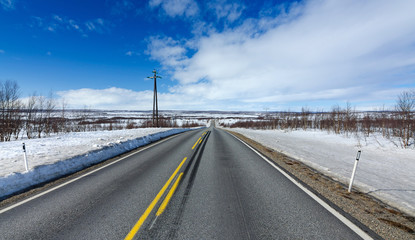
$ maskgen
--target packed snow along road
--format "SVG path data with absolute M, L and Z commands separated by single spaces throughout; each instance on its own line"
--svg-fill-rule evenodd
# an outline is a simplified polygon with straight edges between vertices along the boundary
M 242 134 L 270 148 L 277 150 L 318 170 L 325 174 L 348 185 L 352 171 L 357 151 L 362 149 L 362 152 L 357 171 L 354 183 L 354 187 L 363 192 L 368 193 L 397 208 L 415 217 L 415 149 L 404 149 L 397 147 L 389 140 L 379 137 L 373 136 L 361 141 L 353 137 L 329 134 L 325 132 L 317 131 L 308 131 L 258 130 L 235 128 L 230 129 L 231 130 Z
M 90 132 L 70 133 L 53 137 L 5 142 L 0 143 L 0 199 L 3 197 L 26 188 L 79 170 L 133 149 L 174 134 L 190 130 L 191 129 L 151 128 L 139 129 L 107 131 Z M 25 172 L 24 158 L 24 154 L 22 146 L 23 142 L 25 143 L 29 168 L 29 172 Z

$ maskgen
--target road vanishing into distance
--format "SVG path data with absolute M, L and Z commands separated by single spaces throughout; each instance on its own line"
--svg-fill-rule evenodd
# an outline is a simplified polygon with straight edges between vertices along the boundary
M 314 198 L 295 184 L 270 163 L 232 135 L 220 129 L 212 127 L 192 131 L 173 136 L 131 153 L 102 167 L 24 201 L 0 210 L 0 239 L 239 239 L 371 239 L 362 230 L 334 211 L 324 207 L 324 202 Z

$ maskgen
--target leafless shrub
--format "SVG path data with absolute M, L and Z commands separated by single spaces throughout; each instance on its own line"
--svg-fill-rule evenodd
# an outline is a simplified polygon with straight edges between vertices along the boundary
M 198 123 L 193 121 L 186 121 L 186 122 L 182 124 L 182 128 L 189 128 L 202 126 Z
M 137 127 L 135 122 L 128 122 L 126 126 L 126 129 L 130 129 L 139 128 Z

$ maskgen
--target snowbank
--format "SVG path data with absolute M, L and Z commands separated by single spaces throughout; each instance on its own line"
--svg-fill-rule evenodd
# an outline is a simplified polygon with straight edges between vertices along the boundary
M 266 146 L 281 152 L 310 166 L 348 185 L 357 151 L 361 148 L 362 152 L 353 186 L 364 192 L 371 194 L 385 202 L 411 215 L 415 216 L 415 149 L 402 149 L 388 139 L 375 135 L 364 140 L 340 135 L 332 135 L 325 132 L 317 131 L 298 131 L 266 130 L 238 129 L 232 128 L 231 130 L 242 134 Z
M 171 129 L 149 128 L 147 129 L 140 129 L 109 131 L 93 132 L 71 133 L 55 137 L 36 139 L 0 143 L 0 199 L 11 194 L 43 182 L 78 171 L 82 169 L 133 149 L 147 144 L 177 133 L 187 131 L 192 129 Z M 29 164 L 29 172 L 25 172 L 22 144 L 25 141 L 27 152 L 27 156 Z

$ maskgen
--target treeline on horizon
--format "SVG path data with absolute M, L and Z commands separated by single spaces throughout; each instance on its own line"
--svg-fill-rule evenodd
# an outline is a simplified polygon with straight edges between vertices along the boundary
M 348 102 L 344 108 L 337 105 L 332 107 L 331 111 L 312 112 L 309 108 L 303 107 L 301 112 L 279 112 L 267 114 L 254 120 L 240 120 L 234 123 L 222 123 L 222 126 L 233 128 L 238 127 L 260 129 L 317 129 L 340 134 L 350 134 L 361 132 L 367 137 L 374 132 L 380 132 L 384 138 L 399 137 L 402 141 L 401 146 L 407 148 L 413 143 L 415 132 L 415 90 L 407 90 L 398 95 L 394 110 L 388 110 L 361 112 L 356 111 Z M 19 138 L 23 134 L 29 139 L 60 133 L 90 131 L 128 129 L 153 127 L 152 121 L 148 118 L 131 118 L 117 117 L 110 119 L 90 119 L 91 110 L 85 109 L 77 112 L 76 116 L 68 116 L 68 110 L 64 100 L 59 105 L 52 96 L 46 97 L 32 94 L 25 103 L 20 99 L 20 88 L 16 81 L 0 82 L 0 141 L 8 141 Z M 171 117 L 159 116 L 159 127 L 195 127 L 200 125 L 196 122 L 188 121 L 178 125 L 177 120 Z M 140 124 L 131 120 L 141 120 Z
M 93 111 L 86 109 L 76 111 L 75 116 L 73 111 L 67 109 L 67 105 L 64 101 L 59 104 L 52 96 L 46 97 L 38 95 L 35 93 L 29 97 L 27 101 L 23 102 L 20 97 L 20 86 L 14 81 L 0 82 L 0 142 L 16 140 L 23 136 L 29 139 L 35 138 L 39 138 L 53 134 L 75 132 L 114 130 L 141 128 L 147 128 L 153 126 L 152 120 L 148 117 L 138 118 L 119 117 L 95 119 L 92 115 Z M 191 121 L 185 121 L 179 126 L 176 119 L 169 117 L 159 116 L 158 127 L 180 127 L 187 128 L 200 126 L 197 122 Z M 133 120 L 140 120 L 139 124 Z
M 388 110 L 359 112 L 352 108 L 350 102 L 343 108 L 337 105 L 333 107 L 331 111 L 323 112 L 313 112 L 304 106 L 301 112 L 279 112 L 266 115 L 255 120 L 240 120 L 234 123 L 222 123 L 222 127 L 237 128 L 294 130 L 301 129 L 305 130 L 310 129 L 316 129 L 337 134 L 343 134 L 347 135 L 352 134 L 363 133 L 365 137 L 369 137 L 373 132 L 381 133 L 384 138 L 399 137 L 401 140 L 401 147 L 406 148 L 414 144 L 415 140 L 415 90 L 402 92 L 398 97 L 394 110 Z

